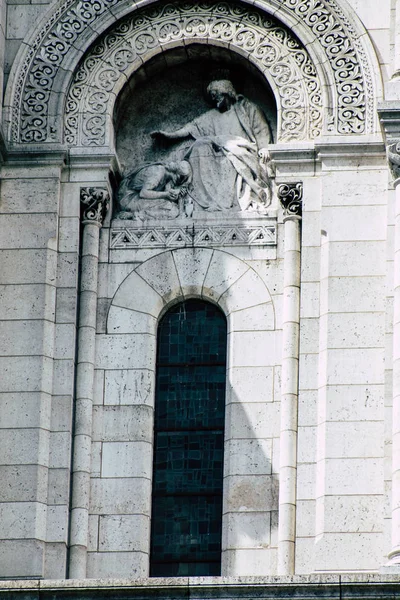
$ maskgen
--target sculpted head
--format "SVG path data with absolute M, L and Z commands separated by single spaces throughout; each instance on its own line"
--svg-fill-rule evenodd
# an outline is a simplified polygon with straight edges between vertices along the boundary
M 234 86 L 230 80 L 220 79 L 222 80 L 215 80 L 210 83 L 207 88 L 207 93 L 210 99 L 212 104 L 222 112 L 229 109 L 231 105 L 235 103 L 237 99 L 237 95 Z
M 168 171 L 174 175 L 176 179 L 176 183 L 181 184 L 185 182 L 189 182 L 191 179 L 191 175 L 192 173 L 190 163 L 187 161 L 183 160 L 181 161 L 170 161 L 166 166 Z

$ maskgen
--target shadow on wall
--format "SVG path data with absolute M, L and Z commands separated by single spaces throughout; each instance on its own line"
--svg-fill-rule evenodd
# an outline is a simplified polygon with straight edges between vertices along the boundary
M 260 276 L 245 262 L 223 251 L 204 248 L 185 248 L 159 254 L 144 262 L 126 277 L 114 295 L 108 313 L 106 332 L 97 334 L 96 347 L 97 390 L 94 410 L 91 512 L 97 528 L 90 551 L 88 577 L 144 577 L 148 575 L 151 504 L 150 500 L 153 446 L 154 373 L 158 321 L 168 308 L 184 299 L 196 297 L 218 304 L 228 318 L 228 351 L 225 436 L 222 561 L 222 574 L 229 576 L 276 574 L 278 496 L 277 481 L 280 420 L 279 379 L 274 309 L 269 291 Z
M 247 368 L 228 369 L 226 416 L 223 521 L 223 546 L 222 572 L 231 575 L 272 575 L 276 573 L 277 553 L 279 441 L 279 402 L 273 402 L 274 371 L 274 367 L 248 368 L 248 377 L 243 373 L 237 373 Z

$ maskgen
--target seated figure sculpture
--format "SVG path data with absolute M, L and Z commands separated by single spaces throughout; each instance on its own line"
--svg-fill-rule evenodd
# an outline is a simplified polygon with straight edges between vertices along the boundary
M 121 211 L 115 216 L 120 219 L 175 219 L 180 213 L 179 200 L 185 196 L 191 180 L 191 168 L 188 162 L 183 161 L 165 163 L 148 163 L 131 172 L 123 179 L 118 191 L 118 200 Z
M 207 89 L 207 93 L 214 108 L 201 115 L 181 128 L 174 131 L 156 131 L 151 134 L 153 138 L 177 141 L 187 138 L 195 140 L 184 157 L 192 168 L 192 182 L 190 195 L 194 202 L 195 210 L 199 208 L 208 211 L 217 211 L 230 209 L 243 210 L 259 210 L 269 205 L 271 200 L 271 181 L 268 169 L 269 157 L 267 147 L 271 140 L 270 129 L 261 109 L 243 96 L 237 94 L 230 80 L 212 80 Z

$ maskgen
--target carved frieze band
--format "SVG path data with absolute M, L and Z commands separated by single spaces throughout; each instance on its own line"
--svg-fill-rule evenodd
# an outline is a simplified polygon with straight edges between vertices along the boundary
M 90 52 L 76 74 L 67 101 L 67 128 L 70 144 L 76 143 L 76 120 L 81 110 L 89 110 L 89 115 L 82 125 L 85 129 L 82 142 L 89 144 L 101 144 L 104 137 L 104 113 L 95 114 L 96 108 L 104 109 L 116 80 L 136 58 L 150 50 L 176 40 L 209 38 L 210 42 L 223 43 L 247 52 L 251 60 L 268 72 L 279 92 L 282 113 L 281 140 L 315 138 L 322 129 L 322 112 L 321 85 L 314 66 L 306 50 L 288 30 L 263 14 L 238 4 L 199 2 L 168 3 L 162 3 L 134 13 L 129 18 L 119 22 Z M 56 74 L 84 30 L 102 16 L 109 8 L 117 5 L 118 0 L 67 0 L 59 6 L 30 47 L 20 69 L 13 100 L 12 138 L 16 142 L 34 142 L 57 141 L 58 132 L 49 119 L 49 106 L 55 87 Z M 331 67 L 336 97 L 336 110 L 329 117 L 329 129 L 341 133 L 358 133 L 373 131 L 374 97 L 371 71 L 362 38 L 335 0 L 279 0 L 279 10 L 295 14 L 317 39 Z M 85 95 L 84 90 L 89 81 L 96 86 L 92 94 Z M 309 114 L 302 108 L 305 98 Z
M 293 216 L 302 217 L 302 208 L 303 186 L 304 185 L 300 182 L 296 183 L 291 183 L 283 184 L 279 185 L 277 195 L 283 209 L 285 217 L 289 216 Z
M 174 226 L 149 228 L 141 227 L 112 228 L 110 249 L 166 248 L 181 247 L 246 246 L 276 246 L 276 224 L 258 225 L 240 225 L 220 226 L 213 225 L 205 226 Z
M 91 188 L 81 188 L 80 193 L 80 198 L 82 211 L 83 223 L 88 222 L 95 222 L 101 226 L 105 217 L 109 206 L 110 196 L 107 189 L 90 187 Z

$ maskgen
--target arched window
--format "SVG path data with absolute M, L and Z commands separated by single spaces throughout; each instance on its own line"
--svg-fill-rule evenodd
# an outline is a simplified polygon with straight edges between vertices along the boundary
M 157 358 L 154 448 L 150 576 L 184 576 L 219 575 L 221 568 L 221 537 L 224 427 L 227 337 L 225 316 L 215 305 L 199 300 L 189 300 L 173 307 L 164 317 L 159 324 Z

